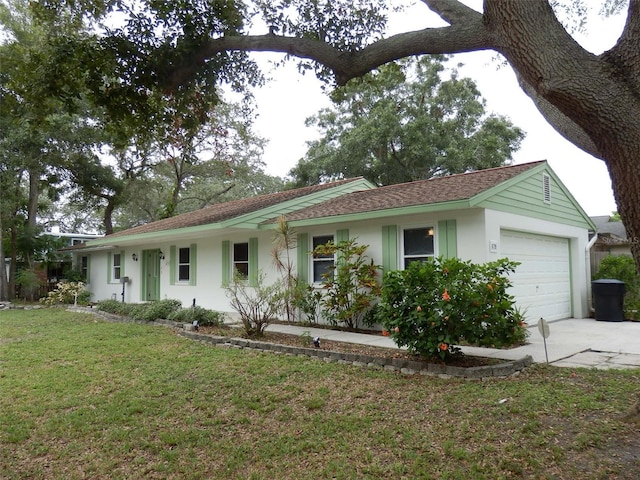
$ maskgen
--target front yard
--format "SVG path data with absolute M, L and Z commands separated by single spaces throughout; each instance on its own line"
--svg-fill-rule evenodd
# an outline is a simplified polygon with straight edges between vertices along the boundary
M 299 357 L 212 347 L 177 336 L 171 329 L 138 324 L 110 323 L 88 315 L 57 309 L 0 312 L 0 478 L 7 479 L 153 478 L 352 479 L 488 479 L 511 478 L 562 479 L 636 479 L 640 470 L 640 440 L 636 427 L 620 421 L 621 414 L 632 406 L 640 390 L 640 370 L 611 371 L 573 370 L 537 365 L 514 377 L 479 382 L 399 374 Z

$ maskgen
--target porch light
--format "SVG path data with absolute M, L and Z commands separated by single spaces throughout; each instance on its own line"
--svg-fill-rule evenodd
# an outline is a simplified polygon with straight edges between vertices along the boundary
M 135 253 L 133 253 L 132 256 L 132 260 L 136 262 L 138 261 L 138 255 Z
M 165 259 L 165 255 L 164 254 L 160 249 L 159 253 L 159 257 L 162 261 L 163 260 Z

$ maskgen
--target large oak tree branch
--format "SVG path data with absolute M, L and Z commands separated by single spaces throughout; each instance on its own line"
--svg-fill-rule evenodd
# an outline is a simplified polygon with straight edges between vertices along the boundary
M 482 22 L 482 16 L 476 12 L 474 16 L 469 18 L 463 23 L 441 28 L 429 28 L 413 32 L 403 33 L 379 40 L 359 50 L 347 52 L 339 50 L 324 42 L 311 39 L 272 35 L 250 36 L 228 36 L 212 39 L 198 52 L 192 56 L 191 60 L 200 63 L 218 53 L 230 50 L 245 51 L 278 52 L 315 61 L 333 71 L 338 85 L 343 85 L 349 80 L 360 76 L 383 64 L 409 56 L 422 54 L 455 53 L 474 51 L 492 48 L 487 32 Z

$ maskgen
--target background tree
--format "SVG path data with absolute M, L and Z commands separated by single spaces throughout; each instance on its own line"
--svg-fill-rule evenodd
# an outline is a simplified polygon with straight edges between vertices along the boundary
M 109 52 L 112 69 L 92 68 L 93 92 L 111 92 L 105 106 L 143 113 L 151 97 L 150 92 L 181 92 L 200 80 L 209 88 L 215 81 L 228 81 L 240 89 L 243 76 L 256 82 L 255 66 L 243 53 L 251 51 L 272 51 L 303 59 L 302 67 L 313 68 L 325 80 L 331 74 L 339 86 L 387 63 L 415 55 L 455 53 L 492 50 L 501 55 L 516 72 L 524 92 L 530 97 L 549 124 L 575 145 L 607 163 L 619 212 L 633 243 L 632 250 L 636 263 L 640 267 L 640 172 L 637 165 L 640 148 L 640 123 L 636 121 L 640 113 L 640 0 L 605 0 L 607 9 L 627 8 L 627 20 L 619 39 L 612 49 L 594 56 L 575 41 L 554 10 L 562 7 L 563 3 L 544 0 L 484 0 L 481 11 L 477 11 L 458 0 L 422 0 L 424 4 L 447 24 L 385 37 L 386 22 L 391 2 L 355 0 L 289 0 L 211 3 L 201 0 L 186 2 L 135 2 L 135 10 L 128 11 L 123 3 L 109 0 L 95 1 L 44 0 L 31 3 L 43 19 L 55 24 L 58 19 L 68 17 L 77 22 L 88 22 L 93 19 L 104 29 L 94 39 L 75 44 L 84 52 L 86 64 L 93 66 L 95 52 Z M 560 13 L 578 26 L 588 4 L 580 0 L 566 0 L 563 4 L 578 7 Z M 118 7 L 125 18 L 123 27 L 109 28 L 100 21 Z M 59 67 L 49 81 L 54 85 L 64 85 L 65 68 Z M 250 29 L 257 18 L 264 23 L 264 34 L 254 34 Z
M 307 124 L 317 126 L 324 135 L 321 139 L 310 143 L 308 152 L 290 173 L 299 185 L 315 184 L 339 178 L 362 176 L 379 185 L 386 185 L 499 166 L 508 162 L 524 137 L 524 133 L 503 117 L 486 114 L 484 102 L 473 81 L 468 78 L 458 78 L 456 70 L 450 72 L 450 79 L 443 80 L 445 58 L 441 56 L 425 56 L 418 59 L 409 59 L 385 65 L 333 91 L 331 95 L 334 106 L 320 111 L 317 115 L 307 120 Z

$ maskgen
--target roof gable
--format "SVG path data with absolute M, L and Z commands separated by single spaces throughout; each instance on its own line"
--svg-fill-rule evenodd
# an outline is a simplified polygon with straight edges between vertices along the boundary
M 551 221 L 558 223 L 594 229 L 594 224 L 569 191 L 545 161 L 527 171 L 476 196 L 470 205 L 494 210 L 513 213 Z

